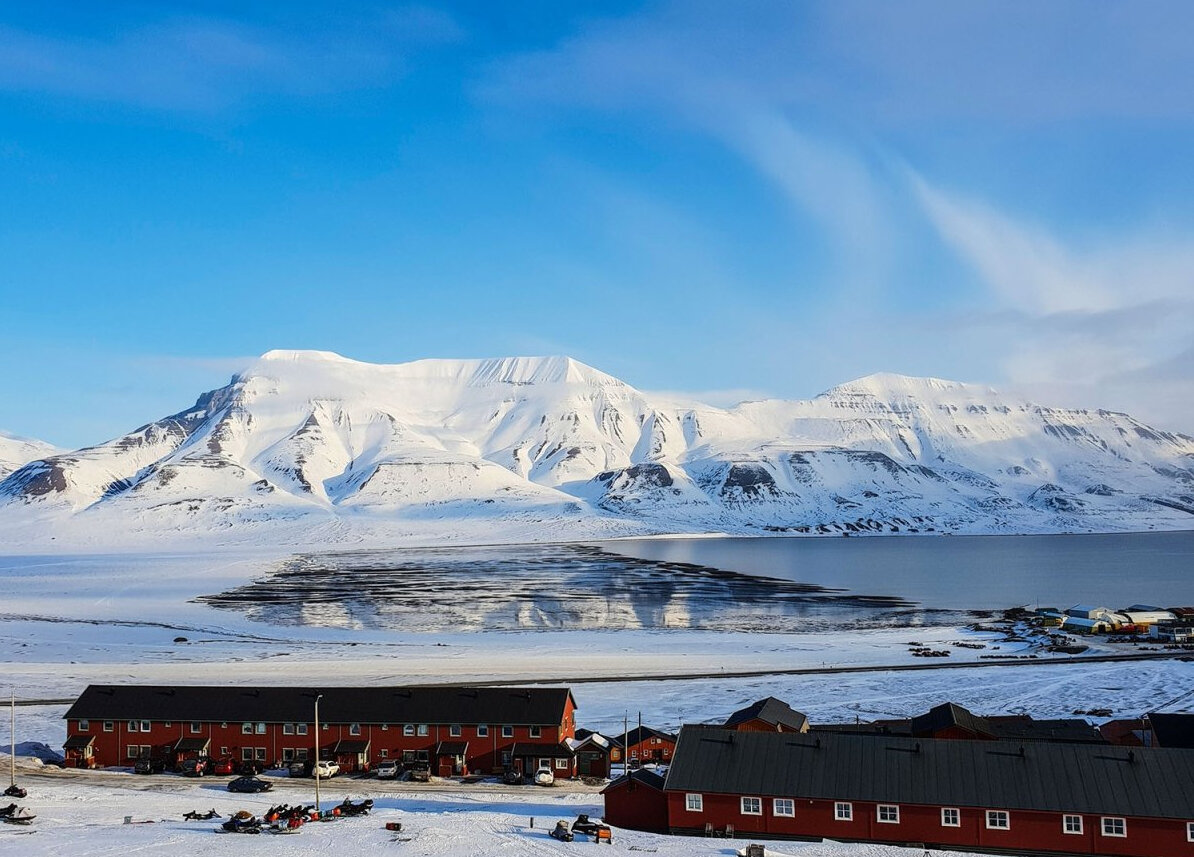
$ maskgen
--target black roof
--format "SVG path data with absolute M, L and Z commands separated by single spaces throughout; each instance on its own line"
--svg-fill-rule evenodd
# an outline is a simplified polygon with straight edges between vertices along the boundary
M 449 755 L 455 756 L 467 754 L 468 744 L 466 741 L 442 741 L 437 744 L 434 752 L 434 756 Z
M 1084 813 L 1154 818 L 1194 818 L 1194 750 L 1109 747 L 1095 744 L 1032 742 L 1018 747 L 1005 742 L 924 739 L 827 733 L 797 735 L 766 732 L 731 732 L 719 727 L 684 726 L 666 780 L 667 791 L 715 793 L 907 804 Z
M 665 778 L 656 772 L 643 769 L 630 771 L 614 780 L 603 789 L 601 793 L 633 783 L 639 783 L 658 791 L 663 791 L 665 786 Z
M 209 738 L 180 738 L 174 745 L 173 750 L 176 752 L 203 752 L 207 750 L 210 742 Z
M 952 702 L 946 702 L 934 707 L 924 714 L 911 719 L 910 724 L 912 735 L 925 736 L 947 728 L 959 727 L 981 735 L 994 735 L 986 719 L 974 714 L 967 709 Z
M 1065 718 L 1041 720 L 1029 718 L 1008 718 L 992 717 L 987 719 L 992 733 L 1000 740 L 1011 741 L 1015 740 L 1096 743 L 1106 744 L 1106 740 L 1090 722 L 1077 718 Z
M 1194 748 L 1194 714 L 1152 712 L 1147 716 L 1152 728 L 1154 740 L 1157 746 L 1168 748 Z
M 806 715 L 791 708 L 787 703 L 773 697 L 768 697 L 757 701 L 748 707 L 733 712 L 723 725 L 727 727 L 733 727 L 757 719 L 770 724 L 785 726 L 793 731 L 802 732 L 809 721 Z
M 75 735 L 67 738 L 63 746 L 66 749 L 84 749 L 91 745 L 94 741 L 94 736 L 88 735 Z
M 675 743 L 677 735 L 642 725 L 612 739 L 618 745 L 624 747 L 637 744 L 644 740 L 648 740 L 652 738 L 658 738 Z
M 332 755 L 353 754 L 365 753 L 368 752 L 370 741 L 363 739 L 355 739 L 341 739 L 336 742 L 331 749 Z
M 546 757 L 561 758 L 575 756 L 574 752 L 568 745 L 561 743 L 543 743 L 517 742 L 511 747 L 511 757 Z
M 407 687 L 253 687 L 90 685 L 63 716 L 69 719 L 136 719 L 211 722 L 313 722 L 315 694 L 321 694 L 320 720 L 329 723 L 475 723 L 521 725 L 559 725 L 572 692 L 567 688 Z

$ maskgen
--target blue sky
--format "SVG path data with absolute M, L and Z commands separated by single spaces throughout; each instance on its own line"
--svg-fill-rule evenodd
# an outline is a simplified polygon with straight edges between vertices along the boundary
M 322 348 L 367 361 L 567 353 L 650 391 L 682 391 L 722 405 L 750 396 L 807 397 L 848 379 L 882 370 L 988 383 L 1052 404 L 1122 409 L 1162 426 L 1194 433 L 1194 45 L 1194 8 L 1187 3 L 829 2 L 550 3 L 541 2 L 431 4 L 40 3 L 0 11 L 0 429 L 72 446 L 101 441 L 185 406 L 258 354 L 274 348 Z

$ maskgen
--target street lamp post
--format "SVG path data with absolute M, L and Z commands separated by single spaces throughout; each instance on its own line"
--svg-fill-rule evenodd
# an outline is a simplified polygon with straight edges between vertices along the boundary
M 315 763 L 314 767 L 315 777 L 315 810 L 318 815 L 320 812 L 320 770 L 319 766 L 320 758 L 320 735 L 319 712 L 319 702 L 322 698 L 322 694 L 317 694 L 315 698 L 314 709 L 314 718 L 315 740 L 314 746 L 315 756 Z

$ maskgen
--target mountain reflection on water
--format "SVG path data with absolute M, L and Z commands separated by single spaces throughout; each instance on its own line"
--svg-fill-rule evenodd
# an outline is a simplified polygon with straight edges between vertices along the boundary
M 299 555 L 283 562 L 273 573 L 249 584 L 198 600 L 216 607 L 239 610 L 256 620 L 281 625 L 369 628 L 407 631 L 674 628 L 738 631 L 817 631 L 831 628 L 901 626 L 946 621 L 963 613 L 928 610 L 898 597 L 861 595 L 821 586 L 737 573 L 700 565 L 615 555 L 592 545 L 525 545 L 517 546 L 337 552 Z

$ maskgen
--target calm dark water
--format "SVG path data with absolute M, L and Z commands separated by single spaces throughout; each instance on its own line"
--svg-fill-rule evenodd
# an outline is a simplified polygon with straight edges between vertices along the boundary
M 604 551 L 659 562 L 686 563 L 874 596 L 887 596 L 946 610 L 999 609 L 1021 605 L 1068 607 L 1080 603 L 1120 607 L 1138 603 L 1172 606 L 1194 605 L 1194 531 L 1159 533 L 1078 535 L 929 537 L 646 539 L 602 543 Z

